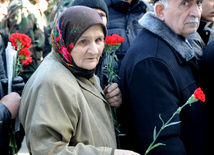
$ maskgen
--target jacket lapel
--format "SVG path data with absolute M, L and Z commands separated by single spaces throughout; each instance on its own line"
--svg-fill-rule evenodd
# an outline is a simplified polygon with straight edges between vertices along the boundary
M 101 88 L 98 84 L 99 84 L 96 78 L 95 77 L 94 75 L 93 78 L 94 83 L 93 85 L 90 81 L 83 77 L 77 76 L 76 77 L 78 84 L 79 82 L 80 87 L 81 87 L 90 93 L 97 97 L 101 99 L 106 103 L 108 103 L 105 98 L 105 96 Z

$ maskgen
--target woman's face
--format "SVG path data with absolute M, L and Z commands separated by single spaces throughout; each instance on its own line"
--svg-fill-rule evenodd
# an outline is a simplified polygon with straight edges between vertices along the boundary
M 71 55 L 74 61 L 78 67 L 85 69 L 90 70 L 94 69 L 97 65 L 104 48 L 104 34 L 103 29 L 101 25 L 95 25 L 86 30 L 81 36 L 76 43 L 74 47 L 71 52 Z

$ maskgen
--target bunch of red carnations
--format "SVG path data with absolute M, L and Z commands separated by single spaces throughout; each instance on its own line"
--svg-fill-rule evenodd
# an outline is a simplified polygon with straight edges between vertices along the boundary
M 17 51 L 17 58 L 14 64 L 14 75 L 13 77 L 17 76 L 19 73 L 20 68 L 21 70 L 22 65 L 25 66 L 25 65 L 29 65 L 29 63 L 32 63 L 32 57 L 30 57 L 31 53 L 28 49 L 29 48 L 32 46 L 31 43 L 31 38 L 24 34 L 19 33 L 16 33 L 12 34 L 9 38 L 10 43 L 11 41 L 12 46 L 14 46 L 16 51 Z

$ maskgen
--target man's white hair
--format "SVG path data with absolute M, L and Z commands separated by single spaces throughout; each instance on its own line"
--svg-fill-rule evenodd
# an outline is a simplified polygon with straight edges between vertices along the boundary
M 168 6 L 168 1 L 170 0 L 158 0 L 155 4 L 155 5 L 160 4 L 162 4 L 164 7 L 165 8 L 169 7 Z M 156 11 L 155 14 L 157 15 Z
M 165 8 L 169 7 L 168 6 L 168 1 L 170 0 L 159 0 L 154 4 L 157 5 L 155 4 L 160 4 L 164 5 Z

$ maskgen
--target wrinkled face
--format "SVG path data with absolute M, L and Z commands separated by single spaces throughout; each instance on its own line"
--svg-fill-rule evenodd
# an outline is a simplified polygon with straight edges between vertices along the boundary
M 5 1 L 4 3 L 0 3 L 0 23 L 2 21 L 5 16 L 6 16 L 8 12 L 7 13 L 7 8 L 9 4 L 9 1 Z
M 103 21 L 104 25 L 107 25 L 107 16 L 105 12 L 103 10 L 94 8 L 92 9 L 96 10 L 101 17 Z
M 163 10 L 163 16 L 162 20 L 174 31 L 179 35 L 183 36 L 184 37 L 188 37 L 188 36 L 196 31 L 199 25 L 200 21 L 201 14 L 202 10 L 202 4 L 203 0 L 168 0 L 168 7 Z
M 201 15 L 202 20 L 212 22 L 210 21 L 214 21 L 214 0 L 204 0 L 202 4 L 202 8 L 203 12 L 202 10 L 202 17 Z
M 74 47 L 71 52 L 71 55 L 74 61 L 78 67 L 85 69 L 90 70 L 94 69 L 97 65 L 104 48 L 104 34 L 103 29 L 101 25 L 95 25 L 86 30 L 81 36 L 76 43 Z

